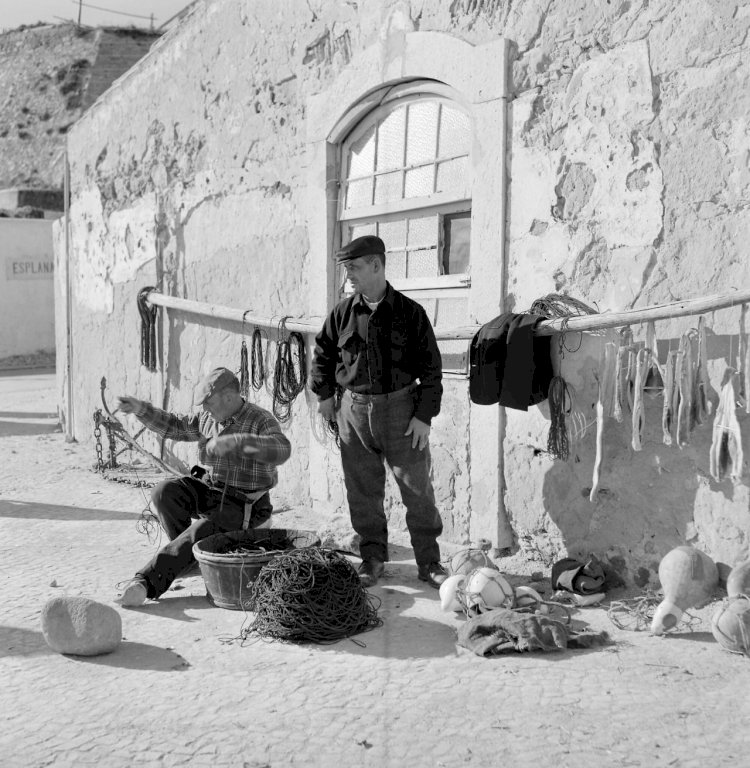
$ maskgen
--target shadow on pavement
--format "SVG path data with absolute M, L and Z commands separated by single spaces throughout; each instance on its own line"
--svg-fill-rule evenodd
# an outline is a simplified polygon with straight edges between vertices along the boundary
M 37 435 L 54 433 L 62 431 L 59 422 L 52 422 L 45 424 L 31 423 L 19 421 L 6 421 L 0 420 L 0 437 L 23 436 Z
M 136 669 L 167 672 L 172 671 L 184 671 L 191 666 L 181 655 L 169 649 L 139 642 L 123 641 L 114 652 L 105 655 L 95 656 L 87 656 L 65 655 L 70 659 L 78 662 L 129 669 Z
M 168 591 L 156 601 L 148 601 L 142 606 L 126 608 L 122 609 L 130 611 L 188 622 L 198 622 L 199 618 L 187 615 L 185 611 L 192 610 L 214 609 L 214 607 L 205 596 L 188 595 L 184 597 L 174 596 Z M 239 615 L 243 613 L 238 611 Z
M 95 520 L 130 520 L 140 517 L 140 512 L 133 512 L 95 509 L 33 502 L 6 500 L 0 499 L 0 518 L 42 519 L 80 521 Z
M 53 652 L 46 643 L 42 632 L 11 626 L 0 626 L 0 658 L 15 656 L 25 656 L 37 654 L 49 654 Z

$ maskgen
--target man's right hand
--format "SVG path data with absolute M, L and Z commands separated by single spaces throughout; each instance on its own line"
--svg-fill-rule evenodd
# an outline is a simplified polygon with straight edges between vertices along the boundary
M 336 421 L 335 399 L 332 397 L 318 402 L 318 411 L 326 421 Z
M 118 396 L 117 403 L 117 410 L 119 410 L 126 414 L 138 414 L 143 410 L 144 402 L 131 396 Z

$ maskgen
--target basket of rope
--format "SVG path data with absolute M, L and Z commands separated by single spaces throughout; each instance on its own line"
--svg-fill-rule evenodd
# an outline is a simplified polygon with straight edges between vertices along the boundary
M 294 529 L 270 528 L 261 528 L 214 534 L 193 544 L 193 553 L 200 566 L 210 600 L 218 607 L 240 610 L 247 608 L 250 597 L 250 586 L 265 565 L 282 552 L 302 547 L 317 546 L 321 541 L 314 532 Z
M 263 567 L 252 585 L 247 609 L 255 613 L 254 621 L 243 631 L 244 638 L 252 634 L 262 638 L 299 642 L 330 643 L 380 626 L 382 622 L 377 615 L 379 601 L 365 590 L 353 565 L 338 551 L 317 547 L 309 547 L 281 553 Z

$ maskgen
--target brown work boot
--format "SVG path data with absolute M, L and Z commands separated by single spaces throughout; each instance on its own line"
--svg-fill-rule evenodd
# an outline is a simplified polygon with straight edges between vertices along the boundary
M 364 559 L 358 569 L 358 574 L 362 585 L 367 588 L 375 586 L 384 572 L 384 562 L 376 558 Z
M 438 589 L 442 583 L 448 578 L 448 574 L 439 562 L 424 564 L 418 566 L 418 579 L 427 582 L 431 586 Z

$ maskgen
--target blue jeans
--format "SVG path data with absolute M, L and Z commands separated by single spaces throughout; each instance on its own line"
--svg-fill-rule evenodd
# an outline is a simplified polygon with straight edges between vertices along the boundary
M 342 463 L 352 526 L 360 537 L 360 553 L 363 559 L 375 558 L 388 561 L 388 544 L 387 521 L 384 510 L 386 462 L 393 472 L 406 508 L 406 522 L 417 564 L 422 565 L 440 561 L 437 539 L 442 532 L 442 522 L 436 507 L 430 473 L 431 464 L 429 445 L 422 450 L 412 447 L 412 436 L 404 436 L 414 412 L 414 388 L 407 388 L 387 395 L 362 395 L 348 391 L 344 392 L 338 417 Z
M 164 531 L 171 540 L 142 568 L 136 573 L 146 581 L 148 597 L 154 599 L 164 593 L 175 579 L 195 562 L 192 548 L 195 543 L 216 533 L 241 530 L 244 522 L 244 502 L 190 476 L 162 481 L 152 491 L 152 503 Z M 267 492 L 254 503 L 251 526 L 265 520 L 272 512 L 270 498 Z

